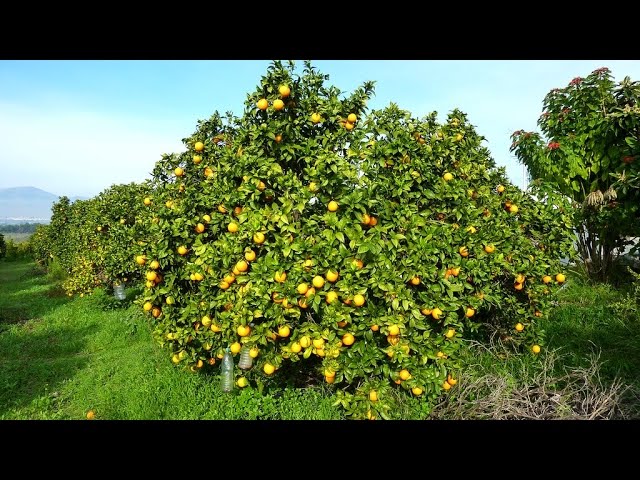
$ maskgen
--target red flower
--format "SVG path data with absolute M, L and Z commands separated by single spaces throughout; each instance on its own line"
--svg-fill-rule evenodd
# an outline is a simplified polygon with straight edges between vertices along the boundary
M 524 134 L 524 130 L 518 130 L 513 132 L 512 136 L 518 136 L 522 134 L 523 132 Z
M 550 142 L 548 145 L 549 150 L 554 150 L 559 148 L 560 147 L 560 143 L 556 142 Z
M 574 85 L 578 85 L 584 80 L 580 77 L 575 77 L 574 80 L 573 78 L 569 84 L 569 85 L 573 86 Z
M 610 72 L 610 70 L 606 67 L 602 67 L 593 71 L 592 73 L 598 75 L 602 75 Z

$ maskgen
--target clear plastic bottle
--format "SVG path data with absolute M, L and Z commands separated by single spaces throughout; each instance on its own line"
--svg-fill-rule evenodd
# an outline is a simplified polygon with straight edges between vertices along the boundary
M 238 365 L 240 369 L 246 370 L 250 369 L 252 366 L 253 359 L 250 355 L 250 348 L 246 346 L 244 346 L 241 351 Z
M 228 348 L 227 348 L 223 357 L 221 364 L 221 388 L 223 392 L 230 392 L 233 390 L 234 382 L 234 363 L 233 358 Z

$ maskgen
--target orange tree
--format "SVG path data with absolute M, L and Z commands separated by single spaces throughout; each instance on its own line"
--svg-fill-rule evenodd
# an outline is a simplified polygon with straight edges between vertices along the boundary
M 101 270 L 93 273 L 100 276 L 106 284 L 118 284 L 127 281 L 139 273 L 138 268 L 131 262 L 132 254 L 140 249 L 146 235 L 146 227 L 138 220 L 144 206 L 139 200 L 141 196 L 145 196 L 151 190 L 147 182 L 114 185 L 102 192 L 96 197 L 97 205 L 97 215 L 95 219 L 95 230 L 100 246 L 102 258 Z
M 513 143 L 511 148 L 535 180 L 545 182 L 551 187 L 574 201 L 579 251 L 590 277 L 602 280 L 608 280 L 617 252 L 628 244 L 626 237 L 640 236 L 640 192 L 634 185 L 633 178 L 638 175 L 640 162 L 635 161 L 640 154 L 640 84 L 627 78 L 616 84 L 608 68 L 599 68 L 585 78 L 576 77 L 564 88 L 551 90 L 544 99 L 543 112 L 537 122 L 544 135 L 533 132 L 517 131 L 512 135 Z
M 216 365 L 227 346 L 235 355 L 245 349 L 255 362 L 251 369 L 237 374 L 239 387 L 254 382 L 261 388 L 270 379 L 306 370 L 339 387 L 336 400 L 355 418 L 394 417 L 395 388 L 422 399 L 432 400 L 456 384 L 457 352 L 463 337 L 497 335 L 514 346 L 539 353 L 542 340 L 534 321 L 546 313 L 548 293 L 565 280 L 557 261 L 569 250 L 567 206 L 549 191 L 540 202 L 507 182 L 503 169 L 498 169 L 462 112 L 453 111 L 444 125 L 438 125 L 435 114 L 419 120 L 394 105 L 365 117 L 365 104 L 373 92 L 373 83 L 366 83 L 344 98 L 336 87 L 325 85 L 327 78 L 307 63 L 299 75 L 292 64 L 273 63 L 255 91 L 247 96 L 243 117 L 213 115 L 184 141 L 187 151 L 162 157 L 154 171 L 155 189 L 143 200 L 149 211 L 141 221 L 151 226 L 142 266 L 147 287 L 140 301 L 153 320 L 155 338 L 168 349 L 171 361 L 195 372 Z
M 51 222 L 47 227 L 39 230 L 33 240 L 36 260 L 45 266 L 50 261 L 57 262 L 65 272 L 66 277 L 62 284 L 65 291 L 70 295 L 77 293 L 89 293 L 95 288 L 102 285 L 102 279 L 95 273 L 102 270 L 102 249 L 97 236 L 98 230 L 95 225 L 97 216 L 97 203 L 95 199 L 70 201 L 67 197 L 62 197 L 53 204 Z

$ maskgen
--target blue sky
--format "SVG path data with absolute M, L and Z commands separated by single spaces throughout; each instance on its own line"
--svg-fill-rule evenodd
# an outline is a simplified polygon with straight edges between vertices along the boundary
M 92 196 L 117 183 L 140 182 L 149 177 L 155 163 L 165 153 L 183 151 L 182 139 L 194 131 L 198 119 L 208 118 L 214 111 L 242 113 L 246 94 L 254 89 L 270 62 L 266 60 L 146 61 L 131 60 L 25 61 L 0 61 L 0 187 L 34 186 L 58 195 Z M 467 60 L 434 61 L 362 60 L 325 60 L 312 62 L 342 91 L 350 91 L 366 80 L 376 80 L 376 94 L 368 106 L 376 110 L 394 102 L 418 117 L 436 110 L 442 120 L 451 109 L 458 108 L 468 114 L 468 119 L 487 140 L 487 145 L 498 165 L 505 166 L 512 182 L 523 187 L 523 169 L 509 152 L 510 134 L 517 129 L 535 130 L 544 97 L 551 88 L 565 86 L 574 76 L 585 76 L 598 67 L 608 66 L 618 81 L 628 74 L 634 80 L 640 79 L 640 61 L 603 60 L 501 61 Z

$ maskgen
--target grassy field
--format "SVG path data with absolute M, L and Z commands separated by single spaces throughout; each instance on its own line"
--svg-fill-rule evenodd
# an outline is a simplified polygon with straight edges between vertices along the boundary
M 151 339 L 148 325 L 138 308 L 126 301 L 119 305 L 101 290 L 89 297 L 69 298 L 30 262 L 0 262 L 0 419 L 82 419 L 93 409 L 97 419 L 342 419 L 342 412 L 332 405 L 334 398 L 328 387 L 322 386 L 304 389 L 274 388 L 262 394 L 249 388 L 224 395 L 219 389 L 218 377 L 185 373 L 173 367 L 165 354 Z M 640 321 L 636 304 L 622 293 L 608 286 L 591 286 L 575 281 L 558 296 L 558 305 L 544 326 L 547 332 L 545 355 L 510 355 L 507 350 L 470 345 L 459 376 L 459 384 L 444 401 L 431 412 L 414 399 L 408 399 L 397 412 L 399 418 L 602 418 L 635 416 L 640 385 Z
M 12 240 L 16 243 L 20 243 L 24 242 L 28 240 L 32 234 L 30 233 L 2 233 L 5 238 L 5 240 Z

